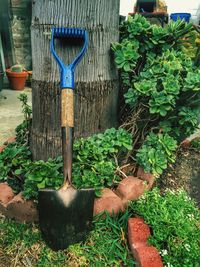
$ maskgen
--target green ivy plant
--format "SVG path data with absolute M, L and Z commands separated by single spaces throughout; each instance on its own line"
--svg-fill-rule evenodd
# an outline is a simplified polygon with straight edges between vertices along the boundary
M 180 142 L 193 133 L 198 127 L 198 117 L 200 113 L 200 71 L 195 65 L 192 57 L 189 56 L 184 45 L 186 40 L 194 40 L 194 32 L 192 24 L 179 20 L 176 22 L 171 22 L 163 28 L 159 26 L 150 24 L 143 16 L 137 14 L 134 16 L 130 16 L 121 26 L 121 39 L 120 43 L 114 43 L 112 47 L 115 54 L 115 62 L 120 71 L 122 80 L 122 89 L 124 92 L 124 96 L 127 114 L 126 118 L 122 122 L 124 128 L 131 132 L 134 141 L 133 146 L 133 152 L 137 162 L 143 166 L 146 171 L 150 171 L 156 174 L 161 174 L 163 170 L 167 167 L 167 163 L 173 161 L 176 144 Z M 165 142 L 173 144 L 171 148 L 167 151 Z M 163 135 L 163 145 L 160 144 Z

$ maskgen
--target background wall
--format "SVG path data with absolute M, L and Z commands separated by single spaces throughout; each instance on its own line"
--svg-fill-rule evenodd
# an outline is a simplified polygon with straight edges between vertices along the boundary
M 30 34 L 31 16 L 31 0 L 12 0 L 12 30 L 13 34 L 14 48 L 16 59 L 16 63 L 19 64 L 23 65 L 26 69 L 30 70 L 32 65 L 31 54 L 31 38 Z

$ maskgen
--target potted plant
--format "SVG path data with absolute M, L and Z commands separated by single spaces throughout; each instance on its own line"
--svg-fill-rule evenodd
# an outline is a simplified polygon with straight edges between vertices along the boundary
M 15 65 L 8 69 L 6 70 L 6 74 L 8 78 L 11 88 L 15 90 L 23 90 L 25 86 L 26 79 L 28 74 L 26 70 L 20 65 Z

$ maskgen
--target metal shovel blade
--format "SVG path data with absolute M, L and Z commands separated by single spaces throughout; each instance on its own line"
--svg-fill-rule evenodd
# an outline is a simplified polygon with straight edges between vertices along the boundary
M 65 249 L 70 245 L 85 240 L 92 226 L 93 212 L 94 200 L 95 194 L 93 189 L 85 189 L 77 190 L 70 186 L 70 187 L 65 190 L 61 189 L 57 191 L 48 189 L 40 190 L 39 193 L 39 219 L 40 227 L 42 234 L 43 238 L 49 247 L 56 251 L 60 249 Z

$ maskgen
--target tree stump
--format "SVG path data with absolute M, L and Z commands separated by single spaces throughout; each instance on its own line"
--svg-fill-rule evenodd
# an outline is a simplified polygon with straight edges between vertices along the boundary
M 61 154 L 60 106 L 60 91 L 59 84 L 60 78 L 58 66 L 50 52 L 50 40 L 49 35 L 52 27 L 74 27 L 83 28 L 87 30 L 89 34 L 89 45 L 87 53 L 77 67 L 75 73 L 75 138 L 81 137 L 85 137 L 98 132 L 103 132 L 106 128 L 116 127 L 118 123 L 117 108 L 118 110 L 118 77 L 112 54 L 110 47 L 111 43 L 119 40 L 119 0 L 69 0 L 65 1 L 59 0 L 46 1 L 34 0 L 32 5 L 32 24 L 31 28 L 32 40 L 33 73 L 32 90 L 32 95 L 33 115 L 31 135 L 31 148 L 34 160 L 53 158 Z M 56 40 L 56 50 L 58 54 L 65 63 L 70 63 L 80 49 L 80 46 L 73 46 L 66 42 L 61 42 Z

